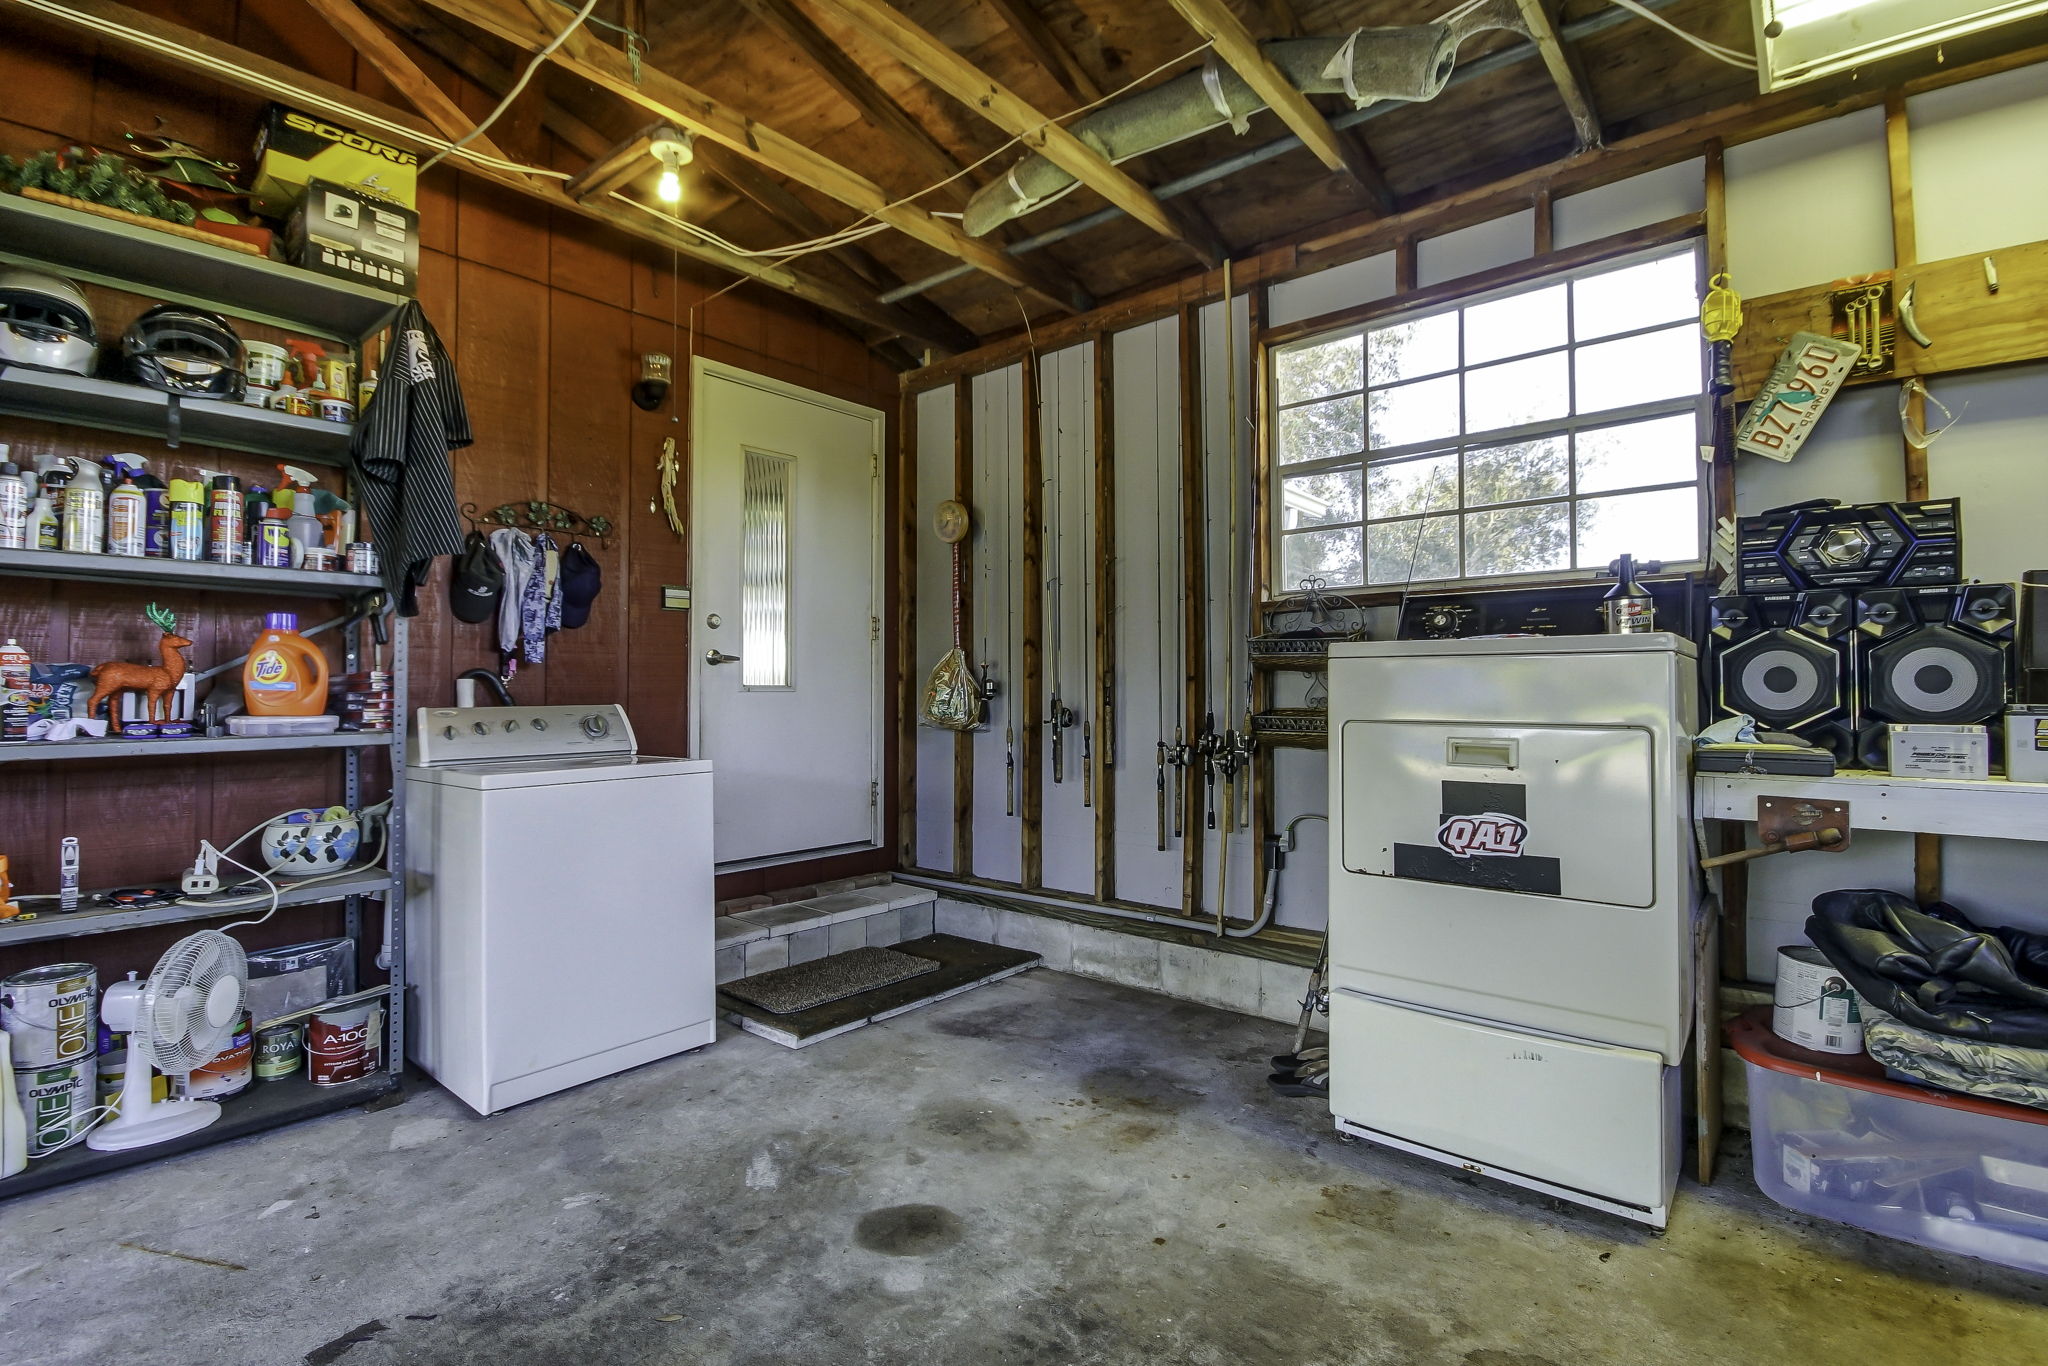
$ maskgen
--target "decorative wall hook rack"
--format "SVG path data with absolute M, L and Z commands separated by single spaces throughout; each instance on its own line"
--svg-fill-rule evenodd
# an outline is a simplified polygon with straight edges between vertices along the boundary
M 486 513 L 479 513 L 475 503 L 465 503 L 461 510 L 473 525 L 479 522 L 500 526 L 551 532 L 559 532 L 605 540 L 616 524 L 601 515 L 588 517 L 555 503 L 542 499 L 500 505 Z

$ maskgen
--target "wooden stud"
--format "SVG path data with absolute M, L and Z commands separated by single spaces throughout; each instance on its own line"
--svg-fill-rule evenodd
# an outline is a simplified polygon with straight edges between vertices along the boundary
M 1894 90 L 1885 96 L 1884 119 L 1889 185 L 1895 297 L 1908 286 L 1903 274 L 1917 264 L 1917 236 L 1911 177 L 1910 134 L 1904 95 Z M 1926 449 L 1903 441 L 1906 499 L 1923 500 L 1929 497 L 1929 469 Z M 1908 394 L 1902 420 L 1924 431 L 1927 412 L 1924 395 L 1916 388 Z M 1908 344 L 1901 329 L 1896 345 L 1902 352 Z M 1916 860 L 1920 849 L 1916 840 Z M 1938 840 L 1935 846 L 1938 861 Z
M 1549 256 L 1554 249 L 1554 226 L 1552 193 L 1547 186 L 1539 187 L 1531 199 L 1532 220 L 1533 228 L 1532 241 L 1533 255 L 1537 257 Z
M 1117 587 L 1113 343 L 1109 337 L 1098 336 L 1093 343 L 1094 381 L 1094 547 L 1095 576 L 1093 614 L 1096 669 L 1092 702 L 1094 737 L 1094 801 L 1095 891 L 1098 899 L 1109 900 L 1115 894 L 1116 742 L 1118 679 L 1116 668 L 1116 597 Z
M 1720 970 L 1723 978 L 1734 983 L 1748 980 L 1746 914 L 1749 863 L 1739 862 L 1722 866 L 1718 871 L 1721 889 L 1720 912 Z M 1719 821 L 1717 854 L 1737 853 L 1746 847 L 1747 825 L 1743 822 Z
M 1717 141 L 1706 148 L 1704 182 L 1704 268 L 1708 279 L 1727 270 L 1727 229 L 1725 165 L 1722 146 Z M 1736 516 L 1735 457 L 1732 441 L 1734 395 L 1724 395 L 1715 400 L 1714 462 L 1710 516 L 1712 521 Z
M 1248 335 L 1251 339 L 1251 406 L 1253 433 L 1253 457 L 1248 514 L 1251 520 L 1251 567 L 1247 578 L 1246 627 L 1248 634 L 1262 634 L 1265 629 L 1264 604 L 1271 575 L 1272 531 L 1271 501 L 1271 450 L 1268 415 L 1272 412 L 1267 348 L 1257 340 L 1265 326 L 1266 289 L 1254 285 L 1248 292 Z M 1253 784 L 1250 833 L 1252 848 L 1252 916 L 1259 914 L 1271 862 L 1270 838 L 1275 828 L 1275 752 L 1254 742 L 1245 778 Z M 1248 683 L 1248 706 L 1254 715 L 1269 709 L 1272 704 L 1272 673 L 1252 666 Z
M 653 136 L 663 125 L 650 123 L 607 149 L 565 184 L 564 188 L 571 198 L 581 202 L 607 195 L 619 189 L 649 169 Z
M 1206 552 L 1203 501 L 1206 478 L 1202 392 L 1200 305 L 1191 305 L 1181 311 L 1179 339 L 1181 431 L 1180 453 L 1184 664 L 1184 742 L 1192 749 L 1204 717 L 1207 700 L 1207 637 Z M 1186 769 L 1182 815 L 1182 914 L 1199 916 L 1203 905 L 1204 806 L 1203 786 L 1198 768 L 1191 762 Z
M 1564 42 L 1553 20 L 1550 7 L 1544 0 L 1516 0 L 1517 7 L 1542 60 L 1571 118 L 1580 149 L 1599 146 L 1602 142 L 1601 123 L 1576 55 Z
M 953 867 L 960 874 L 972 874 L 974 859 L 974 732 L 961 731 L 954 734 L 953 805 Z M 978 521 L 982 510 L 973 507 L 973 398 L 971 378 L 962 377 L 955 385 L 954 425 L 953 499 L 970 507 L 970 515 Z M 959 642 L 973 639 L 972 556 L 967 547 L 973 543 L 971 539 L 959 543 L 961 561 Z M 989 553 L 985 541 L 982 554 Z
M 1043 880 L 1042 831 L 1044 683 L 1042 669 L 1045 579 L 1043 561 L 1043 459 L 1040 441 L 1038 354 L 1030 353 L 1022 364 L 1022 448 L 1020 461 L 1022 540 L 1021 590 L 1017 599 L 1021 608 L 1021 677 L 1016 681 L 1019 788 L 1019 813 L 1022 830 L 1022 884 L 1027 890 L 1040 888 Z
M 1400 239 L 1394 246 L 1395 260 L 1395 289 L 1397 294 L 1411 294 L 1417 289 L 1418 267 L 1416 238 L 1409 236 Z
M 904 867 L 918 867 L 916 721 L 919 705 L 920 682 L 916 652 L 916 566 L 920 546 L 916 500 L 918 444 L 918 395 L 904 393 L 899 408 L 899 445 L 896 455 L 895 519 L 898 537 L 896 610 L 894 615 L 897 712 L 897 797 L 899 858 Z
M 1183 231 L 1150 191 L 1112 164 L 1106 157 L 882 0 L 814 0 L 817 7 L 832 13 L 906 66 L 1003 131 L 1015 137 L 1154 232 L 1174 240 L 1183 240 Z
M 1943 900 L 1944 869 L 1943 839 L 1941 835 L 1919 832 L 1914 835 L 1914 892 L 1916 902 L 1925 908 Z

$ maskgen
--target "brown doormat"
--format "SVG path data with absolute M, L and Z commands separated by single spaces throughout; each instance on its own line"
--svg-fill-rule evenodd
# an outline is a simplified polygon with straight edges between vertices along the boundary
M 735 994 L 735 987 L 770 976 L 771 973 L 719 986 L 719 1005 L 728 1023 L 786 1047 L 801 1048 L 1023 972 L 1041 962 L 1038 954 L 937 933 L 896 945 L 900 954 L 936 963 L 937 970 L 904 979 L 788 1015 L 777 1015 Z
M 938 970 L 938 962 L 882 947 L 863 947 L 728 982 L 722 989 L 729 995 L 778 1015 L 788 1015 Z

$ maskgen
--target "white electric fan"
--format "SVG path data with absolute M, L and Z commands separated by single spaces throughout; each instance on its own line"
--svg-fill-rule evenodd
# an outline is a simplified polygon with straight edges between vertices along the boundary
M 207 929 L 179 940 L 162 956 L 146 981 L 137 981 L 134 972 L 105 990 L 101 1015 L 110 1029 L 128 1035 L 128 1056 L 117 1114 L 88 1132 L 86 1145 L 99 1151 L 121 1151 L 159 1143 L 202 1129 L 219 1118 L 220 1105 L 209 1100 L 173 1099 L 152 1102 L 153 1069 L 183 1075 L 212 1059 L 230 1038 L 245 1003 L 247 960 L 239 943 L 224 933 Z

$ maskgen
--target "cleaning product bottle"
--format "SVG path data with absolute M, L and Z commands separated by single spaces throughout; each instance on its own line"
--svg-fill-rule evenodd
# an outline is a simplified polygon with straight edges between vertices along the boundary
M 12 1058 L 12 1032 L 0 1031 L 0 1178 L 10 1177 L 24 1171 L 27 1165 L 27 1121 L 16 1086 Z
M 248 513 L 250 520 L 250 544 L 253 563 L 261 567 L 280 568 L 289 567 L 291 560 L 290 538 L 287 513 L 272 502 L 269 490 L 255 485 L 250 491 Z
M 28 546 L 30 508 L 33 501 L 29 485 L 18 465 L 10 461 L 0 460 L 0 549 L 22 549 Z M 0 454 L 5 454 L 5 447 L 0 445 Z
M 278 491 L 279 503 L 289 509 L 290 566 L 301 569 L 307 549 L 320 549 L 324 544 L 324 529 L 315 512 L 316 496 L 313 491 L 314 477 L 299 467 L 280 465 L 287 484 Z
M 35 499 L 31 506 L 28 522 L 27 549 L 55 550 L 59 547 L 61 516 L 60 505 L 63 483 L 54 480 L 56 470 L 52 470 L 39 479 Z
M 208 557 L 212 562 L 229 564 L 246 563 L 248 552 L 244 529 L 244 507 L 240 480 L 234 476 L 201 470 L 202 475 L 210 476 L 210 490 L 207 521 L 207 541 Z
M 140 464 L 140 457 L 109 456 L 105 463 L 116 473 L 117 485 L 108 499 L 107 549 L 109 554 L 130 557 L 142 557 L 146 549 L 148 501 L 146 493 L 135 481 L 135 469 L 128 463 L 131 459 Z
M 27 650 L 10 636 L 0 648 L 0 741 L 25 741 L 38 711 L 31 703 L 29 692 L 32 676 L 32 658 Z M 6 900 L 5 887 L 0 885 L 0 903 Z M 5 908 L 0 906 L 0 918 L 5 918 Z
M 72 457 L 68 462 L 73 472 L 65 488 L 61 543 L 62 550 L 74 553 L 99 554 L 105 552 L 106 516 L 106 492 L 97 467 Z
M 168 491 L 165 481 L 150 471 L 145 460 L 139 456 L 129 456 L 134 463 L 133 482 L 144 492 L 147 502 L 144 555 L 153 558 L 165 558 L 168 554 Z
M 167 548 L 170 559 L 184 561 L 197 561 L 204 558 L 206 536 L 205 489 L 198 480 L 172 479 L 169 484 L 167 499 Z
M 258 716 L 312 716 L 324 713 L 328 695 L 328 668 L 326 658 L 317 646 L 297 633 L 297 615 L 286 611 L 266 614 L 266 629 L 252 646 L 243 671 L 244 702 L 248 713 Z

